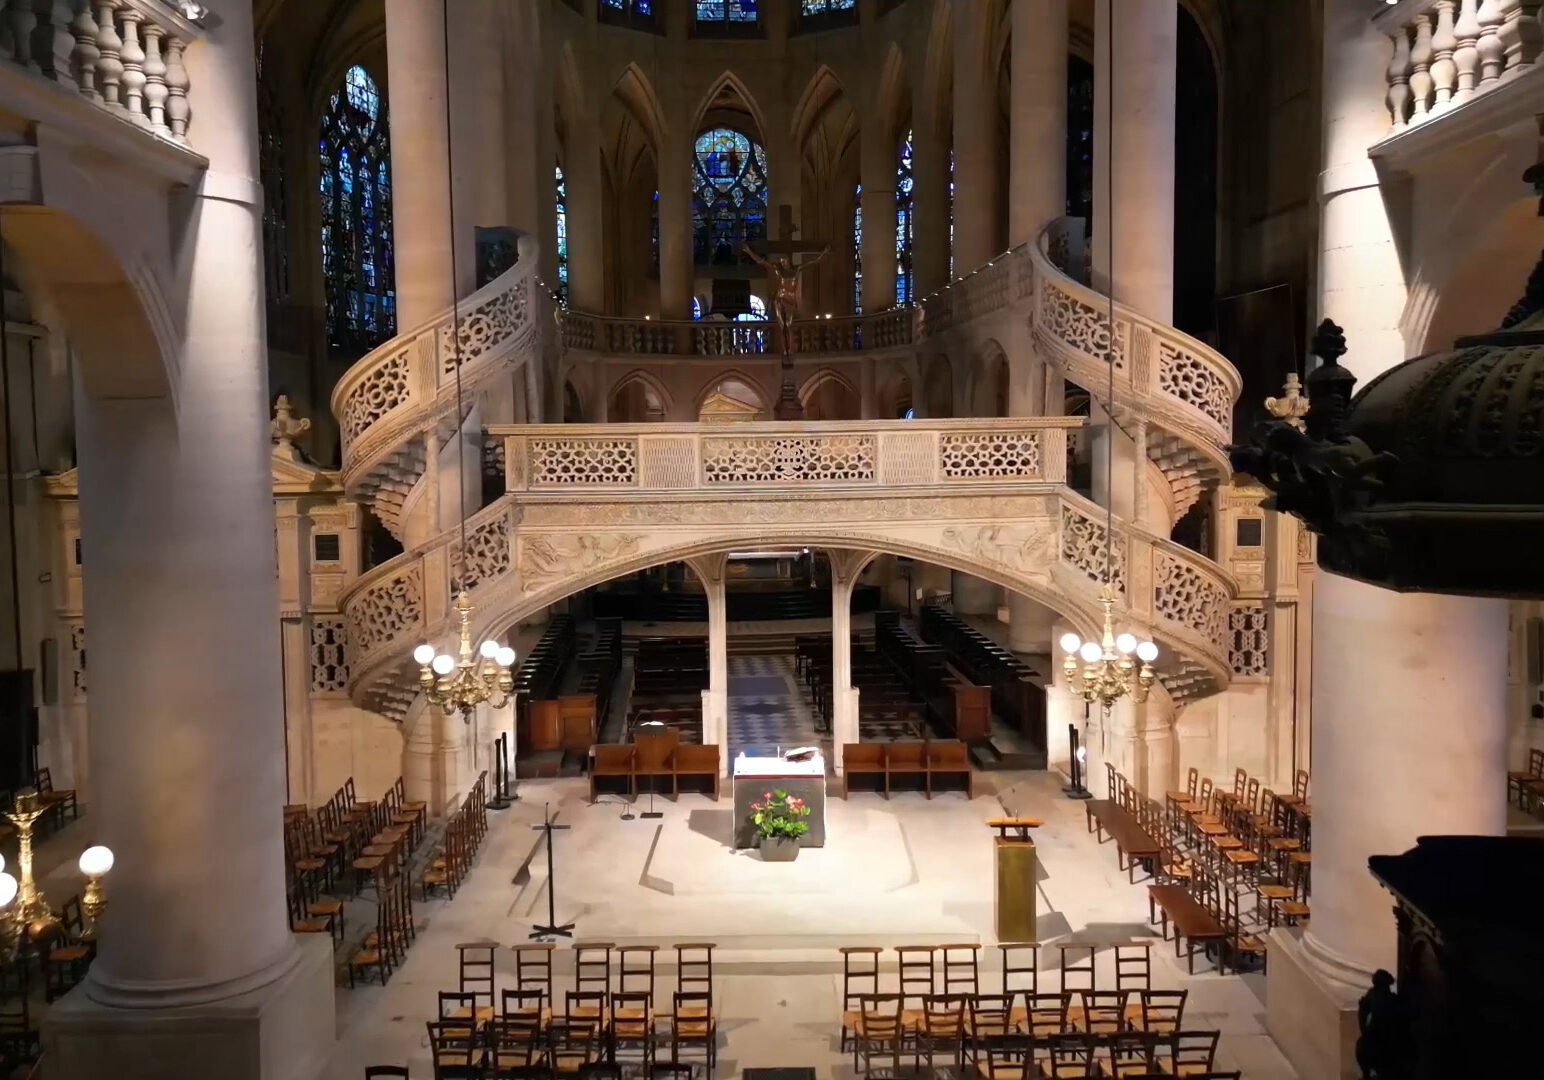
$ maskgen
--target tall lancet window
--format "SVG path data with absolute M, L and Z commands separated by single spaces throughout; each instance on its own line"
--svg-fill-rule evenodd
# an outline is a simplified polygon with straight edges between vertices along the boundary
M 260 45 L 258 52 L 258 119 L 260 180 L 263 193 L 263 231 L 266 293 L 270 311 L 288 298 L 290 286 L 287 240 L 287 199 L 281 134 L 283 119 L 271 79 L 262 78 L 262 49 Z
M 568 294 L 569 272 L 569 257 L 566 212 L 566 180 L 562 169 L 559 164 L 555 169 L 555 180 L 554 185 L 556 234 L 555 241 L 556 261 L 558 282 L 557 291 L 559 298 L 566 301 Z
M 863 226 L 861 201 L 862 197 L 862 188 L 861 183 L 855 186 L 854 202 L 853 251 L 853 271 L 854 275 L 853 294 L 853 310 L 855 314 L 862 311 L 862 242 Z
M 948 198 L 949 276 L 952 282 L 954 274 L 954 224 L 955 190 L 954 154 L 952 148 L 949 155 Z
M 364 68 L 356 65 L 347 70 L 342 87 L 332 95 L 321 125 L 319 146 L 321 171 L 322 249 L 329 346 L 336 353 L 358 356 L 396 334 L 388 123 L 377 85 Z
M 913 265 L 914 220 L 914 169 L 912 132 L 908 130 L 902 142 L 897 170 L 895 194 L 896 206 L 895 244 L 896 256 L 896 285 L 895 296 L 897 305 L 906 305 L 915 302 L 915 281 Z
M 694 144 L 694 254 L 697 265 L 734 265 L 742 261 L 741 244 L 764 240 L 767 234 L 767 174 L 763 147 L 739 131 L 721 127 L 702 132 Z

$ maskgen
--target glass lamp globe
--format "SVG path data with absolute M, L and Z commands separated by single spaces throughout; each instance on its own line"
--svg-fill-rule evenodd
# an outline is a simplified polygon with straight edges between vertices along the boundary
M 494 659 L 501 648 L 496 641 L 489 639 L 482 642 L 479 648 L 479 654 L 485 659 Z
M 1059 641 L 1060 646 L 1064 652 L 1071 653 L 1077 653 L 1081 644 L 1081 640 L 1076 633 L 1069 632 L 1062 635 Z
M 434 657 L 432 664 L 432 670 L 436 673 L 442 676 L 450 674 L 455 669 L 455 660 L 447 654 L 441 654 Z
M 104 875 L 111 870 L 114 864 L 114 855 L 108 847 L 101 845 L 95 845 L 84 850 L 78 859 L 78 865 L 81 872 L 88 877 L 94 877 Z
M 1144 641 L 1137 646 L 1136 651 L 1139 659 L 1145 663 L 1150 663 L 1157 658 L 1159 649 L 1152 641 Z
M 1099 660 L 1102 654 L 1102 650 L 1098 644 L 1092 641 L 1083 643 L 1079 651 L 1080 657 L 1086 662 L 1092 663 Z
M 1129 655 L 1137 648 L 1138 642 L 1134 635 L 1127 633 L 1122 633 L 1116 639 L 1116 646 L 1119 652 L 1124 655 Z
M 8 906 L 16 896 L 19 886 L 15 877 L 8 873 L 0 873 L 0 907 Z
M 433 646 L 426 644 L 421 644 L 415 648 L 412 655 L 415 662 L 421 666 L 429 664 L 433 661 L 435 654 Z
M 513 648 L 506 646 L 498 649 L 495 657 L 496 663 L 502 667 L 508 668 L 514 664 L 516 657 L 516 653 Z

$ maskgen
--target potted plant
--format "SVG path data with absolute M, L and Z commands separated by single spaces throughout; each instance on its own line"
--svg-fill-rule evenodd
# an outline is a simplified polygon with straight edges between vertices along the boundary
M 807 820 L 811 812 L 803 799 L 790 795 L 783 790 L 765 792 L 762 801 L 752 804 L 750 818 L 756 832 L 759 848 L 763 861 L 791 861 L 797 857 L 800 838 L 810 829 Z

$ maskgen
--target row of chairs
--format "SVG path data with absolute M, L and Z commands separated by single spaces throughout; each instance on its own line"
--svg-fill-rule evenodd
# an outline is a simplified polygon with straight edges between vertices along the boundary
M 1508 772 L 1507 787 L 1508 803 L 1515 801 L 1520 809 L 1537 814 L 1544 803 L 1544 749 L 1529 749 L 1527 770 Z
M 442 847 L 419 878 L 425 902 L 433 891 L 443 890 L 447 898 L 453 897 L 464 879 L 487 830 L 486 771 L 479 776 L 460 808 L 447 821 Z

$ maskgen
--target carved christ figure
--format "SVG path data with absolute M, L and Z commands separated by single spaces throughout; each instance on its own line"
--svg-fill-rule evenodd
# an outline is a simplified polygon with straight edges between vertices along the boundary
M 769 259 L 759 255 L 747 244 L 742 244 L 743 251 L 757 264 L 764 268 L 776 282 L 773 303 L 774 316 L 782 334 L 783 349 L 785 353 L 792 351 L 792 324 L 799 312 L 801 304 L 800 276 L 803 271 L 821 260 L 829 251 L 829 247 L 824 248 L 812 258 L 797 264 L 793 262 L 791 256 L 782 255 Z

